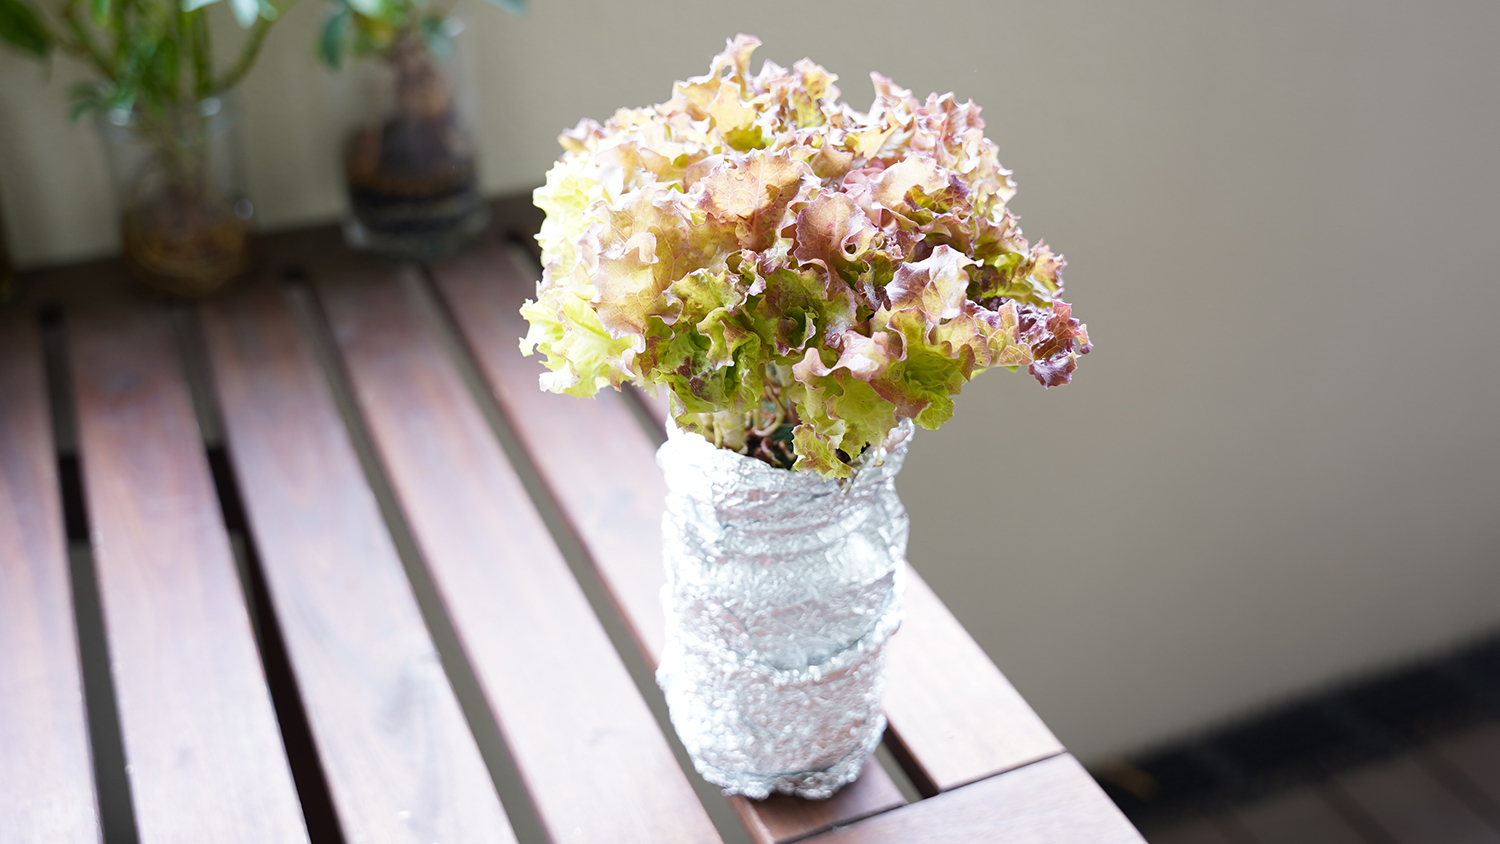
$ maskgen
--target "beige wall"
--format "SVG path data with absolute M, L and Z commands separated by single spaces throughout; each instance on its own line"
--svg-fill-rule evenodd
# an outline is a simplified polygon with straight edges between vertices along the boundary
M 919 438 L 901 485 L 914 517 L 913 560 L 1064 740 L 1087 759 L 1139 747 L 1308 689 L 1500 628 L 1500 355 L 1490 333 L 1500 306 L 1494 246 L 1500 220 L 1500 5 L 1493 3 L 1290 2 L 1232 3 L 745 2 L 732 4 L 537 0 L 524 20 L 476 7 L 487 187 L 501 192 L 535 185 L 554 155 L 554 135 L 580 118 L 666 98 L 671 80 L 700 72 L 728 34 L 754 31 L 783 65 L 808 54 L 843 76 L 845 95 L 862 107 L 871 96 L 865 74 L 875 68 L 919 92 L 953 90 L 984 105 L 1004 162 L 1017 171 L 1025 226 L 1068 254 L 1070 290 L 1098 345 L 1071 387 L 1044 392 L 1023 375 L 986 374 L 970 388 L 950 426 Z M 88 127 L 68 128 L 58 101 L 75 71 L 60 66 L 48 86 L 20 59 L 0 56 L 0 186 L 16 255 L 34 265 L 110 250 L 114 245 L 100 153 Z M 305 0 L 273 35 L 265 60 L 247 84 L 251 147 L 249 171 L 265 227 L 329 218 L 340 210 L 330 85 L 311 61 L 311 39 L 323 5 Z

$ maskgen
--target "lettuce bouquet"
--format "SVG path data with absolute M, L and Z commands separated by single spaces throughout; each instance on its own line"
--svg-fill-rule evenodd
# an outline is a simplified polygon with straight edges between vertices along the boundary
M 628 382 L 668 391 L 675 423 L 716 443 L 780 466 L 836 479 L 850 476 L 855 456 L 884 441 L 903 417 L 934 429 L 952 416 L 953 398 L 975 374 L 989 367 L 1025 368 L 1045 387 L 1065 384 L 1092 345 L 1062 296 L 1062 258 L 1040 241 L 1030 245 L 1006 205 L 1016 191 L 972 103 L 958 104 L 952 94 L 920 100 L 873 72 L 876 99 L 867 114 L 840 102 L 835 76 L 805 58 L 788 70 L 767 60 L 758 75 L 748 70 L 758 39 L 740 34 L 713 61 L 707 75 L 674 84 L 672 99 L 650 108 L 620 110 L 602 126 L 588 118 L 559 138 L 565 151 L 533 198 L 547 216 L 539 234 L 545 268 L 535 298 L 521 309 L 531 326 L 521 350 L 546 354 L 542 388 L 582 396 Z

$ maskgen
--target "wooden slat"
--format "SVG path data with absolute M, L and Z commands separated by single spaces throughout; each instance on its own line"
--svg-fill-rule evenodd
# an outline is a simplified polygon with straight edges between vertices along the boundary
M 448 680 L 321 370 L 284 297 L 268 285 L 258 285 L 201 310 L 230 452 L 274 610 L 346 842 L 515 841 L 487 770 Z
M 135 813 L 141 841 L 291 842 L 308 840 L 203 448 L 164 313 L 133 310 L 76 317 L 69 325 L 71 357 L 75 376 L 83 477 Z
M 461 378 L 391 265 L 342 258 L 335 264 L 312 268 L 313 278 L 372 438 L 435 582 L 547 830 L 555 842 L 648 842 L 715 841 L 718 837 L 650 713 Z
M 914 569 L 906 588 L 906 620 L 889 645 L 890 676 L 884 704 L 896 741 L 892 749 L 912 760 L 918 789 L 943 791 L 1062 752 L 1062 747 L 1036 714 Z
M 871 844 L 891 842 L 921 842 L 925 844 L 1103 844 L 1141 844 L 1144 840 L 1071 755 L 1061 755 L 959 788 L 806 840 L 811 844 Z
M 1261 802 L 1236 808 L 1235 817 L 1261 844 L 1371 844 L 1368 839 L 1353 827 L 1332 807 L 1319 788 L 1304 788 L 1285 794 L 1278 795 Z
M 627 397 L 607 391 L 590 402 L 541 392 L 535 384 L 540 362 L 521 358 L 515 344 L 526 326 L 515 310 L 532 289 L 531 273 L 503 245 L 494 245 L 436 268 L 437 281 L 491 386 L 538 461 L 539 468 L 592 553 L 606 583 L 652 656 L 659 648 L 662 622 L 658 596 L 662 582 L 658 529 L 665 487 L 652 457 L 655 445 L 631 426 Z M 886 709 L 898 747 L 905 751 L 919 789 L 944 790 L 1063 752 L 1061 745 L 915 572 L 908 590 L 906 622 L 891 643 Z M 594 448 L 611 454 L 611 473 L 603 474 L 586 464 Z
M 607 391 L 591 401 L 544 393 L 537 388 L 538 362 L 522 358 L 516 346 L 525 326 L 517 311 L 524 294 L 525 277 L 504 246 L 492 246 L 434 269 L 438 286 L 495 397 L 503 407 L 548 486 L 585 548 L 648 661 L 654 666 L 662 648 L 664 623 L 660 603 L 664 574 L 661 563 L 660 528 L 666 485 L 654 460 L 655 445 L 634 418 L 623 395 Z M 763 842 L 789 841 L 906 803 L 899 790 L 879 764 L 870 763 L 858 781 L 822 803 L 784 798 L 758 803 L 735 798 L 734 807 L 751 834 Z
M 1459 773 L 1495 807 L 1500 808 L 1500 723 L 1488 722 L 1433 742 L 1432 750 L 1444 761 Z
M 1338 787 L 1397 844 L 1500 844 L 1500 831 L 1488 824 L 1457 796 L 1448 790 L 1424 768 L 1415 756 L 1410 755 L 1364 768 L 1337 778 Z
M 54 448 L 48 416 L 39 332 L 32 321 L 15 312 L 0 318 L 0 841 L 93 842 L 101 838 L 85 715 Z

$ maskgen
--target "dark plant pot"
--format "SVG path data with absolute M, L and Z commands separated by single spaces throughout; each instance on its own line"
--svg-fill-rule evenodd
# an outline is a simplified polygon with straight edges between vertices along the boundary
M 480 193 L 474 141 L 459 101 L 456 57 L 438 59 L 419 36 L 403 37 L 384 59 L 365 71 L 375 75 L 373 119 L 355 131 L 345 149 L 344 163 L 351 211 L 343 229 L 348 243 L 355 248 L 400 258 L 428 259 L 450 254 L 473 240 L 488 225 L 489 213 Z M 462 30 L 457 21 L 448 21 L 453 36 Z

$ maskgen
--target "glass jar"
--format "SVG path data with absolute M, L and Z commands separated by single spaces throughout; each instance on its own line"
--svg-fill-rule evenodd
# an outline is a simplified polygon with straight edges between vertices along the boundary
M 452 17 L 441 23 L 437 39 L 415 31 L 401 36 L 384 55 L 361 62 L 358 71 L 365 101 L 364 115 L 346 145 L 344 160 L 350 210 L 344 229 L 346 241 L 354 248 L 406 259 L 428 259 L 450 254 L 475 238 L 488 225 L 489 213 L 480 192 L 473 132 L 474 99 L 468 83 L 462 21 Z
M 248 268 L 253 206 L 243 192 L 243 145 L 237 97 L 232 93 L 208 98 L 180 108 L 161 110 L 111 110 L 98 119 L 121 210 L 122 243 L 127 269 L 136 280 L 149 289 L 173 296 L 196 297 L 216 292 Z

